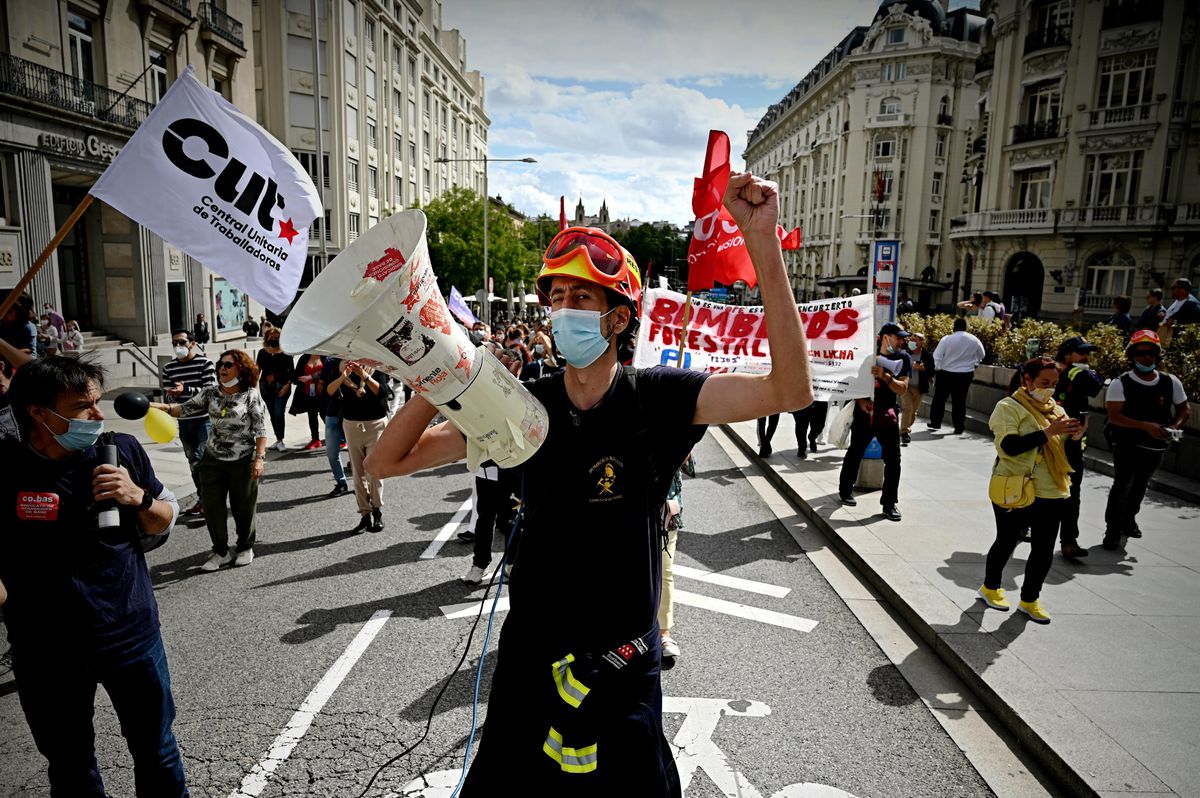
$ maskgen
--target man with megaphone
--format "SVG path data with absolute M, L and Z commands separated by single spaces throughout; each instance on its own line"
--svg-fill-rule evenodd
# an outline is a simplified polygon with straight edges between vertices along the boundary
M 461 795 L 480 797 L 518 773 L 528 794 L 680 796 L 679 777 L 662 730 L 658 610 L 663 533 L 662 512 L 670 479 L 709 424 L 742 421 L 805 407 L 812 399 L 807 350 L 776 232 L 780 204 L 776 185 L 746 173 L 732 175 L 723 200 L 743 234 L 761 286 L 770 350 L 780 353 L 769 374 L 706 374 L 663 367 L 639 372 L 618 363 L 618 341 L 632 335 L 640 308 L 641 280 L 633 258 L 604 232 L 587 228 L 566 228 L 549 244 L 537 282 L 539 297 L 552 308 L 553 335 L 566 363 L 564 371 L 533 383 L 530 389 L 548 411 L 550 433 L 523 466 L 524 527 L 514 568 L 510 610 L 504 625 L 482 741 Z M 418 395 L 396 415 L 365 465 L 380 477 L 404 475 L 463 459 L 469 453 L 465 436 L 449 423 L 427 428 L 437 410 Z

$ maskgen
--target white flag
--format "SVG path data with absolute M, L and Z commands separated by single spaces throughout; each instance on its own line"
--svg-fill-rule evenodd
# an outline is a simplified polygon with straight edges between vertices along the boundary
M 189 65 L 89 192 L 223 276 L 274 312 L 282 312 L 294 299 L 304 267 L 310 225 L 323 211 L 320 197 L 309 176 L 289 150 L 220 95 L 200 84 Z

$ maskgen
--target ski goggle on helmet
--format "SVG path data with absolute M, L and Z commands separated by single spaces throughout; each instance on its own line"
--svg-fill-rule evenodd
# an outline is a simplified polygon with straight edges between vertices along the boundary
M 552 278 L 557 276 L 572 277 L 613 291 L 629 303 L 633 310 L 635 319 L 640 314 L 642 285 L 639 269 L 632 255 L 607 234 L 597 228 L 569 227 L 559 232 L 547 247 L 536 283 L 539 298 L 543 305 L 550 306 L 549 294 Z

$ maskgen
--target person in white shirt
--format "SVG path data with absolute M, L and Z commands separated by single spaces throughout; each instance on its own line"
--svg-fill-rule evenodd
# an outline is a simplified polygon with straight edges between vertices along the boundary
M 963 434 L 965 426 L 967 394 L 973 379 L 975 369 L 985 356 L 985 349 L 980 339 L 966 331 L 967 325 L 965 318 L 959 318 L 954 321 L 952 334 L 941 339 L 934 350 L 936 375 L 928 425 L 930 429 L 940 429 L 944 414 L 947 397 L 951 399 L 954 434 Z
M 1004 306 L 1000 303 L 999 298 L 994 292 L 986 291 L 983 294 L 983 304 L 980 309 L 979 313 L 979 317 L 988 321 L 1003 321 L 1005 312 Z

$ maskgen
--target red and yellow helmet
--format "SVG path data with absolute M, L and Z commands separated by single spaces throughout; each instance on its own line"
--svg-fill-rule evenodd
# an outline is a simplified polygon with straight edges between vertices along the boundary
M 1143 329 L 1134 332 L 1130 338 L 1126 348 L 1127 353 L 1131 352 L 1136 346 L 1152 346 L 1161 353 L 1162 347 L 1160 338 L 1156 332 L 1150 330 Z
M 608 234 L 596 228 L 570 227 L 559 232 L 547 247 L 543 260 L 543 266 L 536 280 L 537 292 L 542 305 L 550 306 L 549 294 L 551 279 L 556 276 L 573 277 L 614 292 L 629 304 L 636 319 L 640 314 L 642 287 L 640 272 L 633 256 Z

